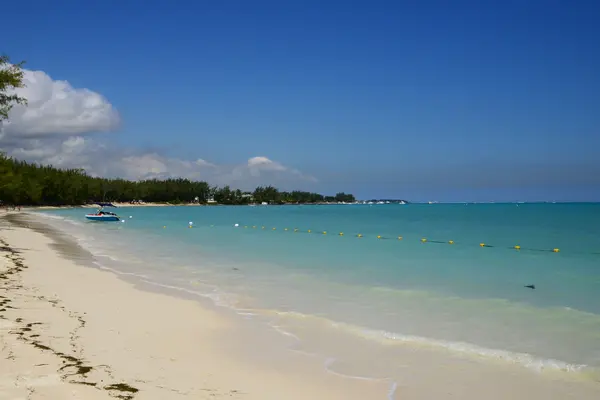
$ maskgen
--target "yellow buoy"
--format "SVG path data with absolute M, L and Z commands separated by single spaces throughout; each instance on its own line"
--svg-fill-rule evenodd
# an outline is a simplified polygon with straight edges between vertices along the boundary
M 328 233 L 325 231 L 322 232 L 324 235 Z
M 312 233 L 311 232 L 310 228 L 309 230 L 307 230 L 308 233 Z
M 421 241 L 422 242 L 424 243 L 428 240 L 426 238 L 422 238 Z
M 513 247 L 515 248 L 513 249 L 520 250 L 521 248 L 521 246 L 517 245 Z
M 166 228 L 166 226 L 163 226 L 163 228 Z
M 345 233 L 341 232 L 340 231 L 339 236 L 343 236 L 344 234 Z
M 451 240 L 450 239 L 449 244 L 454 244 L 454 242 L 455 241 Z
M 298 228 L 294 228 L 294 232 L 297 232 L 298 230 Z
M 398 240 L 402 240 L 404 238 L 402 236 L 398 236 Z
M 554 247 L 553 252 L 557 253 L 561 251 L 559 250 L 561 249 L 555 248 Z
M 273 227 L 272 230 L 276 230 L 276 227 Z
M 362 238 L 364 236 L 361 234 L 357 234 L 358 239 L 359 238 Z
M 480 247 L 485 247 L 485 243 L 480 243 L 480 245 L 479 243 Z
M 380 239 L 381 239 L 381 235 L 378 235 L 377 238 Z

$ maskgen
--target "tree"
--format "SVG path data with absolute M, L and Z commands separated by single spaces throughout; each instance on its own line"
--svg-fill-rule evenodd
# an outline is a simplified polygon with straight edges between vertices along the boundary
M 351 200 L 355 197 L 349 194 L 339 193 L 335 197 L 331 196 L 325 197 L 321 194 L 301 191 L 281 192 L 273 186 L 259 187 L 252 193 L 226 187 L 212 187 L 206 182 L 178 178 L 178 179 L 131 181 L 123 179 L 111 179 L 88 176 L 83 169 L 60 169 L 16 160 L 0 153 L 0 199 L 8 204 L 21 205 L 74 205 L 102 201 L 129 202 L 135 200 L 141 200 L 147 202 L 192 203 L 198 198 L 199 203 L 206 204 L 212 196 L 218 204 L 241 205 L 251 202 L 275 204 L 312 204 L 327 201 L 333 202 L 337 198 Z
M 339 202 L 343 202 L 352 203 L 356 201 L 355 197 L 351 194 L 347 194 L 343 192 L 340 192 L 335 195 L 335 201 Z
M 264 187 L 260 186 L 255 189 L 253 196 L 254 200 L 258 203 L 262 203 L 264 202 L 270 204 L 277 204 L 282 203 L 281 194 L 274 186 L 268 186 Z
M 22 69 L 23 62 L 16 64 L 11 64 L 8 56 L 2 55 L 0 58 L 0 123 L 4 120 L 8 119 L 8 114 L 9 112 L 15 104 L 27 104 L 27 100 L 13 93 L 14 89 L 24 87 L 23 79 L 24 73 Z

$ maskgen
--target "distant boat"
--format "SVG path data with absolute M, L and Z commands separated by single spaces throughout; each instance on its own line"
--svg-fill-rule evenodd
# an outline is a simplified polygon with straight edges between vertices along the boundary
M 85 216 L 88 220 L 97 221 L 105 221 L 103 222 L 111 221 L 115 222 L 116 221 L 120 221 L 121 219 L 117 214 L 112 212 L 104 211 L 104 207 L 117 207 L 110 203 L 96 203 L 99 207 L 98 211 L 94 214 L 86 214 Z

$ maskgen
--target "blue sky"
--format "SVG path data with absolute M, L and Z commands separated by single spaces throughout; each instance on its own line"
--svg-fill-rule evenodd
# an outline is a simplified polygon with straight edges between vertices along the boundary
M 119 110 L 123 123 L 111 140 L 120 147 L 150 149 L 182 160 L 200 158 L 219 164 L 234 164 L 260 154 L 318 178 L 318 182 L 300 184 L 301 188 L 325 192 L 348 191 L 363 197 L 395 197 L 419 200 L 600 200 L 600 23 L 599 1 L 239 1 L 104 1 L 96 3 L 35 1 L 3 5 L 3 41 L 1 49 L 15 60 L 27 59 L 27 68 L 44 71 L 54 78 L 101 93 Z

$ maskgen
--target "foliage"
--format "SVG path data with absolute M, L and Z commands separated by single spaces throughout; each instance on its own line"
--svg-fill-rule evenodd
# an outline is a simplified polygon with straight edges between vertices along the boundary
M 23 74 L 22 66 L 24 62 L 17 64 L 11 64 L 8 56 L 2 55 L 0 58 L 0 123 L 4 120 L 8 118 L 8 113 L 15 104 L 27 104 L 27 100 L 15 94 L 10 94 L 12 89 L 24 87 L 23 80 Z
M 213 200 L 220 204 L 247 204 L 251 203 L 286 204 L 318 203 L 330 199 L 334 201 L 354 201 L 354 196 L 341 193 L 331 198 L 315 193 L 298 191 L 282 192 L 271 186 L 259 187 L 252 193 L 246 192 L 226 186 L 221 188 L 211 187 L 205 182 L 180 179 L 130 181 L 122 179 L 111 179 L 88 176 L 85 171 L 80 169 L 60 169 L 15 160 L 0 154 L 0 200 L 7 204 L 22 205 L 76 205 L 101 201 L 128 202 L 139 200 L 146 202 L 193 203 L 191 202 L 209 203 Z

